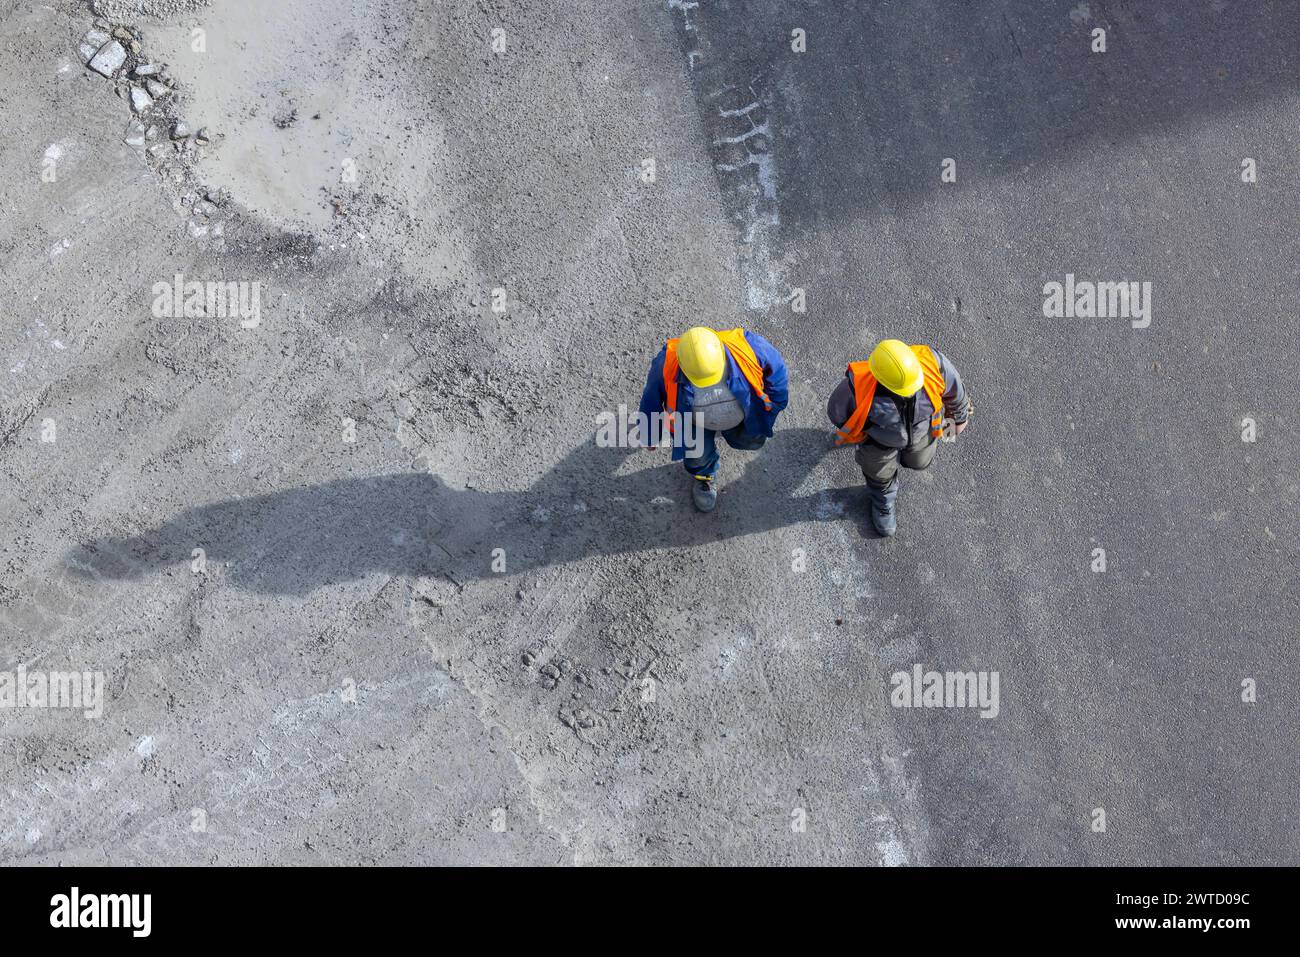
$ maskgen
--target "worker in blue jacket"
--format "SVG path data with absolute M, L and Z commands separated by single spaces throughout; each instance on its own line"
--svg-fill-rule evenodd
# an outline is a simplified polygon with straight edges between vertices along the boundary
M 738 328 L 719 332 L 705 327 L 693 327 L 677 339 L 669 339 L 651 363 L 639 409 L 645 421 L 655 422 L 667 411 L 683 432 L 702 435 L 699 447 L 689 449 L 687 441 L 673 441 L 672 460 L 683 460 L 686 471 L 693 477 L 692 500 L 699 511 L 710 512 L 716 506 L 719 456 L 715 437 L 720 433 L 731 447 L 744 450 L 759 450 L 773 433 L 775 419 L 788 403 L 788 374 L 781 354 L 763 336 Z

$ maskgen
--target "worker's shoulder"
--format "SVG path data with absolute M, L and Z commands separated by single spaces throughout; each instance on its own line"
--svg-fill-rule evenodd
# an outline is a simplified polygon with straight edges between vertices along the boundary
M 752 347 L 759 351 L 760 348 L 769 350 L 774 353 L 780 355 L 779 350 L 768 340 L 758 332 L 748 329 L 742 328 L 741 331 Z
M 938 363 L 943 364 L 953 365 L 951 358 L 935 346 L 931 344 L 924 344 L 932 353 Z

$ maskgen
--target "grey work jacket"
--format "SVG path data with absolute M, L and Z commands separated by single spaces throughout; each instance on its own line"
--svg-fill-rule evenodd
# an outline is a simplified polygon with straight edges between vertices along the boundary
M 902 449 L 910 446 L 926 444 L 933 412 L 931 403 L 923 388 L 912 397 L 902 398 L 878 383 L 865 429 L 868 439 L 886 447 Z M 967 398 L 961 378 L 951 361 L 939 351 L 932 348 L 944 380 L 945 389 L 943 397 L 944 416 L 959 424 L 967 419 Z M 847 372 L 829 398 L 826 415 L 837 428 L 842 428 L 856 410 L 855 387 L 851 372 Z

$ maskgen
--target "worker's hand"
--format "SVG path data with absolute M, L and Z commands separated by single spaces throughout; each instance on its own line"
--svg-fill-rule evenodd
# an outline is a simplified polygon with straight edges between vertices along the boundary
M 969 420 L 958 423 L 954 423 L 954 437 L 961 434 L 969 424 Z

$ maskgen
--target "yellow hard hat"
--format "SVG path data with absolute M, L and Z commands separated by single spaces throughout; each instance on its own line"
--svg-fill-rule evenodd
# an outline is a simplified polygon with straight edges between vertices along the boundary
M 721 341 L 714 331 L 705 327 L 692 327 L 678 339 L 677 356 L 680 368 L 695 387 L 707 387 L 717 384 L 724 376 L 727 364 L 727 354 Z
M 885 339 L 876 346 L 869 358 L 869 368 L 878 382 L 890 391 L 904 397 L 910 397 L 920 390 L 924 381 L 924 375 L 919 360 L 908 345 L 898 339 Z

